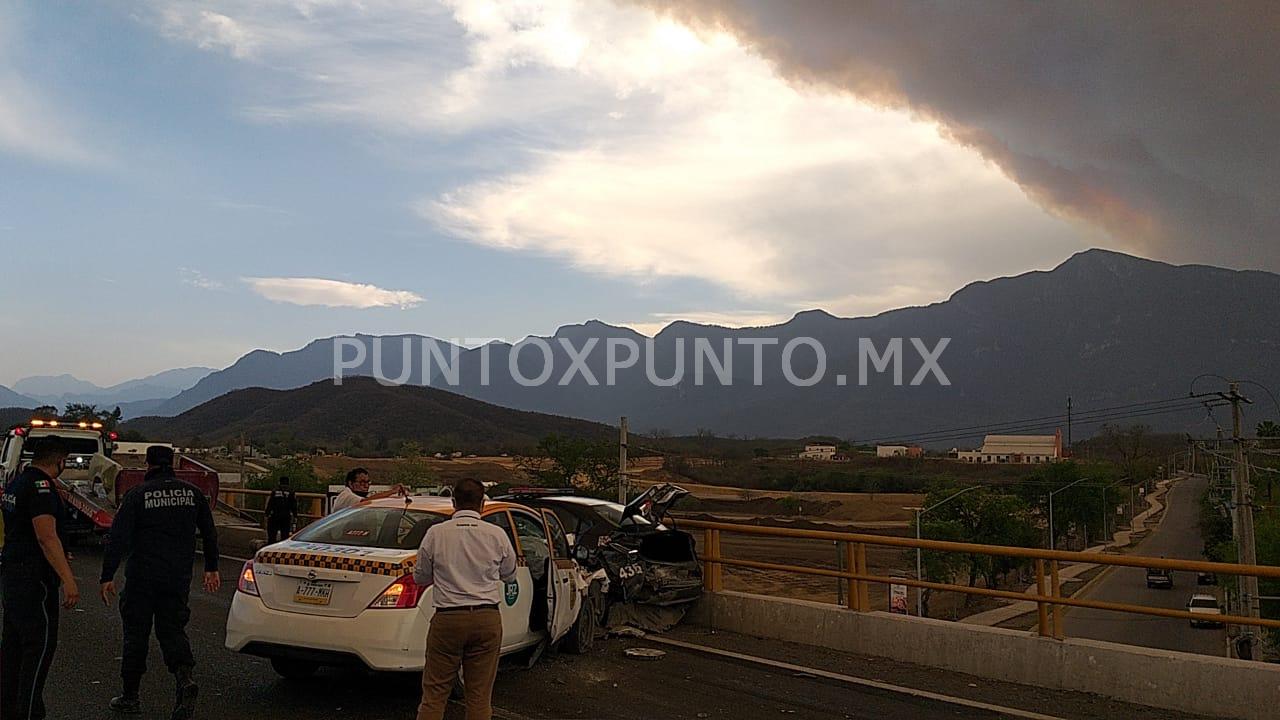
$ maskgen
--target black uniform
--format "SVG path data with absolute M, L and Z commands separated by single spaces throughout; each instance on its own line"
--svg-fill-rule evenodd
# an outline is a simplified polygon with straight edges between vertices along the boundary
M 206 573 L 218 570 L 218 553 L 216 531 L 208 501 L 198 488 L 177 478 L 169 466 L 148 470 L 144 483 L 130 491 L 121 502 L 112 526 L 109 545 L 104 555 L 101 583 L 111 581 L 122 559 L 129 555 L 120 605 L 124 631 L 124 645 L 121 671 L 126 693 L 135 692 L 145 671 L 153 620 L 165 664 L 176 675 L 189 674 L 195 663 L 185 629 L 190 617 L 188 599 L 195 553 L 195 535 L 198 528 L 203 543 Z
M 297 502 L 295 493 L 289 489 L 281 487 L 273 490 L 266 507 L 268 543 L 274 543 L 280 540 L 286 539 L 292 534 L 293 520 L 297 513 Z
M 29 467 L 11 481 L 0 498 L 4 521 L 4 542 L 0 575 L 3 586 L 3 634 L 0 640 L 0 718 L 7 720 L 41 720 L 46 717 L 43 690 L 57 643 L 59 611 L 59 578 L 40 548 L 33 525 L 33 519 L 44 514 L 54 517 L 61 534 L 64 511 L 63 503 L 52 478 L 37 468 Z

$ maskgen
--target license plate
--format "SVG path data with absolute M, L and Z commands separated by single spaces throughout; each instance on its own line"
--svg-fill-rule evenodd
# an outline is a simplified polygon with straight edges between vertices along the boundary
M 295 592 L 294 602 L 302 604 L 326 606 L 330 604 L 333 587 L 331 583 L 303 581 L 298 586 Z

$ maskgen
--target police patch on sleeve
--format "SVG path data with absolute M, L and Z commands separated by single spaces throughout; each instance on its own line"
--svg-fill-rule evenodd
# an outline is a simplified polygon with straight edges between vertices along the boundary
M 34 486 L 39 493 L 44 493 L 46 494 L 51 492 L 51 483 L 47 480 L 34 480 Z

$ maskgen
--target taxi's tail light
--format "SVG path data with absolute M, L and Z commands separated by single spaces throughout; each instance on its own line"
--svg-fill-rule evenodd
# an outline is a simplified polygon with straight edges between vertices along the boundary
M 240 574 L 237 586 L 238 591 L 248 595 L 259 596 L 259 591 L 256 582 L 253 560 L 249 560 L 245 564 Z
M 401 577 L 394 582 L 377 598 L 370 604 L 369 609 L 405 609 L 416 608 L 429 586 L 416 584 L 411 573 Z

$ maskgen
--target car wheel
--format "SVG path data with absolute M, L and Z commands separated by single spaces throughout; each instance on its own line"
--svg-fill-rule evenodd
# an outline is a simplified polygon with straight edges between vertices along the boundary
M 600 618 L 603 599 L 597 583 L 593 583 L 590 588 L 586 600 L 580 610 L 576 622 L 564 639 L 561 647 L 570 654 L 586 654 L 593 649 Z
M 319 668 L 318 663 L 281 658 L 271 658 L 271 663 L 273 670 L 282 677 L 288 680 L 304 680 L 313 676 Z

